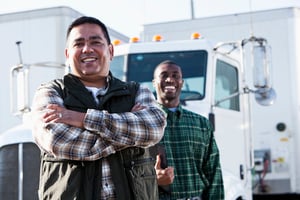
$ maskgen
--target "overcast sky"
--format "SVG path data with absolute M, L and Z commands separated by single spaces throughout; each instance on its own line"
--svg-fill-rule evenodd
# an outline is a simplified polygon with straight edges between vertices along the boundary
M 6 1 L 4 6 L 3 3 L 0 8 L 0 14 L 29 10 L 40 8 L 59 6 L 68 6 L 80 12 L 85 15 L 93 16 L 98 18 L 111 28 L 130 37 L 134 36 L 138 36 L 139 31 L 142 24 L 188 19 L 192 17 L 191 0 L 10 0 Z M 196 18 L 225 14 L 229 14 L 253 11 L 295 6 L 300 8 L 300 0 L 193 0 L 194 11 L 193 13 Z

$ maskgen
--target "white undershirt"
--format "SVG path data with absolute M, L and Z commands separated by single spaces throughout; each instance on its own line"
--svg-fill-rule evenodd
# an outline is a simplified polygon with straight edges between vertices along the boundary
M 108 89 L 108 87 L 104 88 L 88 87 L 87 85 L 86 87 L 92 94 L 97 104 L 99 104 L 99 98 L 96 96 L 101 96 L 105 95 Z
M 174 108 L 169 108 L 167 109 L 173 112 L 175 112 L 177 109 L 177 107 L 172 107 Z

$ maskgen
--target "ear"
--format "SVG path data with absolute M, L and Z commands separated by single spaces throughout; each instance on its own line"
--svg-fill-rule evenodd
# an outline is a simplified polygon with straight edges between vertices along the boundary
M 67 47 L 65 50 L 65 56 L 67 60 L 69 57 L 69 53 Z
M 114 46 L 111 44 L 109 44 L 110 60 L 112 60 L 114 56 Z
M 156 88 L 157 83 L 155 79 L 153 79 L 152 82 L 154 88 Z

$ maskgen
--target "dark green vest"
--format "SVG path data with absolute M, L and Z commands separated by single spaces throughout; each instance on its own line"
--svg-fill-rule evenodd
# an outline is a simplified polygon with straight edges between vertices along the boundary
M 100 199 L 101 187 L 101 173 L 102 167 L 101 160 L 91 161 L 80 161 L 58 160 L 46 154 L 42 154 L 41 165 L 39 195 L 41 199 L 55 200 L 59 199 L 66 200 L 96 200 Z M 117 200 L 154 200 L 158 199 L 158 192 L 156 178 L 156 174 L 154 168 L 154 158 L 150 156 L 148 149 L 135 147 L 131 147 L 106 157 L 110 165 L 111 173 L 116 190 Z M 79 80 L 71 74 L 65 76 L 63 81 L 56 80 L 47 85 L 56 89 L 64 100 L 65 107 L 69 109 L 85 113 L 88 108 L 98 109 L 100 110 L 104 109 L 112 113 L 117 113 L 130 111 L 134 104 L 135 95 L 139 86 L 136 82 L 126 83 L 114 78 L 110 79 L 110 85 L 107 94 L 103 97 L 99 106 L 96 105 L 93 97 Z

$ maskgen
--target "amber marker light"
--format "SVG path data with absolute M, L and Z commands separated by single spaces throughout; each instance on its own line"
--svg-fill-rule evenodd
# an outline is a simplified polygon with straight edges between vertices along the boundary
M 137 37 L 133 37 L 131 38 L 130 39 L 130 43 L 135 43 L 139 42 L 139 38 Z
M 201 38 L 201 34 L 197 32 L 195 32 L 191 34 L 191 39 L 200 39 Z
M 162 36 L 160 35 L 154 35 L 152 39 L 152 41 L 157 42 L 162 41 Z
M 117 39 L 116 39 L 112 41 L 112 43 L 115 47 L 116 46 L 121 44 L 121 41 Z

